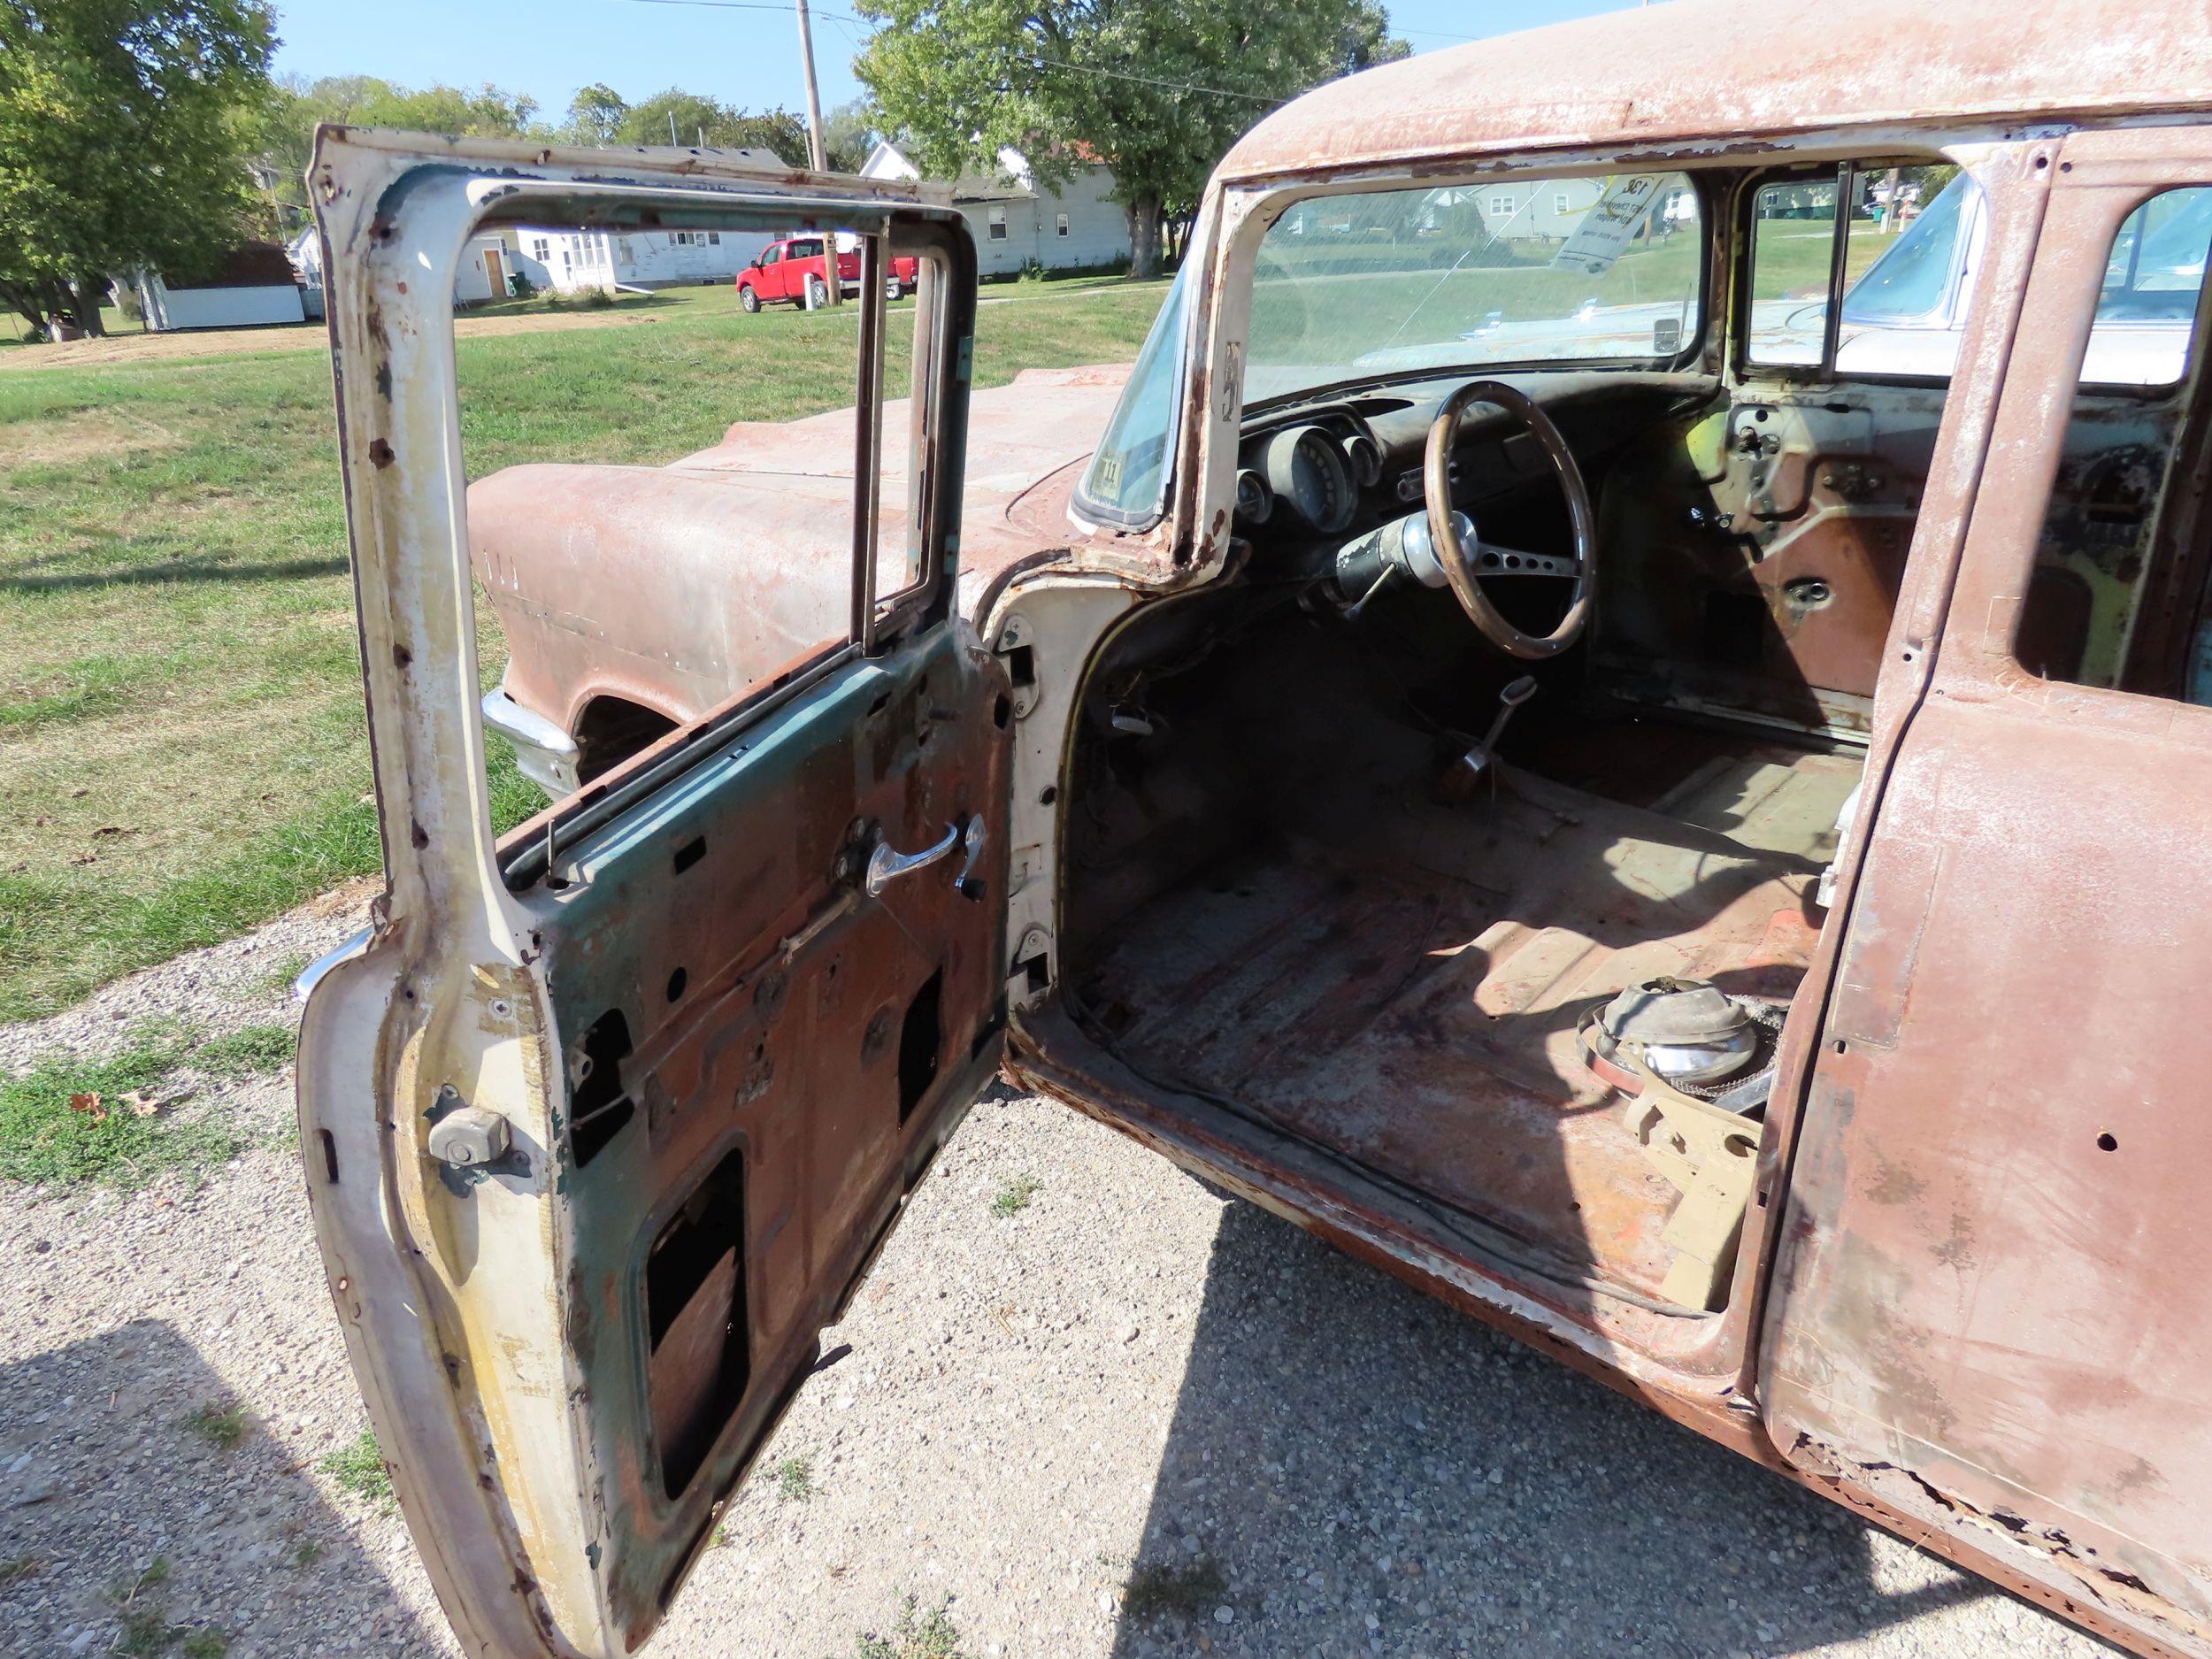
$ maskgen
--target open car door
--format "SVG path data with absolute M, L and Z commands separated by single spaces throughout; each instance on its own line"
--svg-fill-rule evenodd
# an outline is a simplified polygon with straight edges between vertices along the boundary
M 321 973 L 305 1013 L 299 1071 L 303 1142 L 319 1240 L 354 1365 L 415 1540 L 466 1652 L 505 1655 L 629 1654 L 652 1632 L 732 1487 L 817 1357 L 817 1343 L 960 1112 L 996 1068 L 1002 1034 L 1010 687 L 951 605 L 975 256 L 957 217 L 901 188 L 801 173 L 746 153 L 580 150 L 324 128 L 311 179 L 323 232 L 340 431 L 388 890 L 366 948 Z M 505 223 L 768 233 L 808 221 L 855 233 L 864 253 L 854 448 L 810 480 L 854 492 L 849 628 L 499 841 L 494 837 L 480 721 L 452 323 L 455 268 L 471 236 Z M 922 258 L 904 501 L 879 502 L 887 263 L 894 250 Z M 904 528 L 898 578 L 878 580 L 878 523 Z
M 2142 1653 L 2212 1655 L 2212 1225 L 2208 1225 L 2212 943 L 2202 898 L 2212 882 L 2212 709 L 2177 698 L 2173 685 L 2088 686 L 2045 678 L 2022 658 L 2041 555 L 2077 550 L 2094 533 L 2131 559 L 2142 519 L 2046 519 L 2079 382 L 2110 290 L 2131 288 L 2131 215 L 2212 191 L 2212 128 L 2178 126 L 2026 142 L 1992 181 L 1999 214 L 1982 319 L 1969 329 L 1938 469 L 1974 503 L 1956 545 L 1919 544 L 1884 685 L 1897 710 L 1878 720 L 1862 863 L 1847 879 L 1847 922 L 1796 1145 L 1768 1307 L 1759 1387 L 1777 1449 L 1812 1477 L 1877 1499 L 1921 1536 L 1947 1536 L 2001 1581 Z M 2151 486 L 2173 467 L 2149 562 L 2176 589 L 2138 628 L 2188 626 L 2206 590 L 2204 221 L 2178 214 L 2168 221 L 2195 234 L 2162 300 L 2196 325 L 2186 374 L 2142 393 L 2143 408 L 2183 407 L 2183 452 L 2141 463 Z

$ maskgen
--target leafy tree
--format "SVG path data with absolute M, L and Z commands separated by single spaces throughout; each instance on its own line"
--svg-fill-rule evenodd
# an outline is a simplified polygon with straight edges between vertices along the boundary
M 865 163 L 876 142 L 879 127 L 877 113 L 865 99 L 854 99 L 832 110 L 825 118 L 825 141 L 828 167 L 833 172 L 856 173 Z
M 629 106 L 618 127 L 619 142 L 630 145 L 666 145 L 672 142 L 687 146 L 703 142 L 711 144 L 726 142 L 721 135 L 725 124 L 735 114 L 713 99 L 672 88 Z
M 630 108 L 624 99 L 611 88 L 599 82 L 580 88 L 569 105 L 569 135 L 583 143 L 603 145 L 616 142 Z
M 327 76 L 311 81 L 291 77 L 269 88 L 252 122 L 258 169 L 267 180 L 270 200 L 285 232 L 300 229 L 308 220 L 304 176 L 311 161 L 314 127 L 325 122 L 489 136 L 532 136 L 542 130 L 532 121 L 537 107 L 532 99 L 486 83 L 472 91 L 439 84 L 414 90 L 373 76 Z
M 274 41 L 272 12 L 257 0 L 0 0 L 0 300 L 40 327 L 50 315 L 89 333 L 101 333 L 100 299 L 110 278 L 141 265 L 183 277 L 205 272 L 234 241 L 253 209 L 252 180 L 246 165 Z
M 805 125 L 802 117 L 780 107 L 755 113 L 721 104 L 712 98 L 672 88 L 628 108 L 620 125 L 617 142 L 639 145 L 668 144 L 672 114 L 677 142 L 687 146 L 701 142 L 712 147 L 765 149 L 793 166 L 805 165 L 810 152 Z M 872 115 L 857 101 L 833 111 L 824 122 L 831 170 L 854 171 L 865 161 L 872 140 Z
M 993 167 L 1002 147 L 1022 150 L 1042 183 L 1060 183 L 1089 157 L 1108 164 L 1132 223 L 1132 275 L 1151 275 L 1157 268 L 1163 219 L 1193 212 L 1212 166 L 1242 132 L 1271 107 L 1325 80 L 1406 54 L 1404 43 L 1391 38 L 1378 0 L 1278 0 L 1263 10 L 1244 0 L 859 0 L 861 12 L 883 25 L 854 65 L 889 125 L 912 140 L 923 165 L 945 176 Z

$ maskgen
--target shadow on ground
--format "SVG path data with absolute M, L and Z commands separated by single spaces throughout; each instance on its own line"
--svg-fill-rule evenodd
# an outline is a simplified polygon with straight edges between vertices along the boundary
M 1790 1653 L 1860 1636 L 1994 1591 L 1946 1568 L 1924 1589 L 1881 1588 L 1868 1528 L 1844 1512 L 1242 1202 L 1226 1208 L 1115 1649 L 1118 1658 L 1192 1651 L 1201 1636 L 1217 1655 L 1663 1654 Z
M 204 1407 L 228 1403 L 227 1390 L 191 1343 L 166 1323 L 143 1320 L 0 1369 L 0 1654 L 50 1655 L 215 1651 L 214 1636 L 227 1643 L 229 1659 L 308 1655 L 417 1655 L 443 1651 L 402 1602 L 294 1455 L 249 1414 L 238 1443 L 226 1450 L 187 1425 Z

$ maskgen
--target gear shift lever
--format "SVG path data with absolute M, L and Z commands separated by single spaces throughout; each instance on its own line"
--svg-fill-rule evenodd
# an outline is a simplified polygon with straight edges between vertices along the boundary
M 1489 727 L 1480 741 L 1453 763 L 1437 784 L 1435 794 L 1439 802 L 1455 803 L 1469 798 L 1479 780 L 1490 771 L 1495 758 L 1497 746 L 1514 711 L 1535 695 L 1539 686 L 1533 676 L 1522 676 L 1506 685 L 1499 693 L 1499 708 Z

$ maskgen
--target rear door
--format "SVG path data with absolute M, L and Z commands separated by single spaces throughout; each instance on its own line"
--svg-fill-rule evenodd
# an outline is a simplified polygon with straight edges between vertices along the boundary
M 1924 527 L 1878 707 L 1868 798 L 1888 769 L 1855 882 L 1779 1234 L 1759 1380 L 1771 1433 L 1783 1455 L 1963 1544 L 2018 1589 L 2142 1650 L 2212 1655 L 2212 1026 L 2204 1013 L 2212 950 L 2212 709 L 2188 701 L 2179 654 L 2206 598 L 2208 417 L 2203 287 L 2212 134 L 2170 127 L 2022 145 L 1993 195 L 1993 270 L 1955 387 L 1946 439 L 1984 422 L 1984 443 L 1939 453 L 1938 479 L 1965 477 L 1972 510 L 1952 569 Z M 2166 354 L 2128 388 L 2083 389 L 2117 339 L 2160 328 Z M 2194 223 L 2193 247 L 2147 275 L 2144 248 Z
M 368 948 L 321 976 L 304 1017 L 300 1074 L 303 1141 L 319 1240 L 356 1371 L 419 1549 L 466 1651 L 509 1655 L 627 1654 L 653 1630 L 738 1476 L 816 1360 L 818 1340 L 966 1103 L 995 1068 L 1001 1041 L 1009 686 L 950 603 L 973 296 L 973 250 L 957 219 L 899 189 L 669 154 L 611 154 L 325 128 L 311 178 L 325 240 L 340 430 L 388 887 Z M 501 839 L 495 839 L 479 702 L 450 295 L 457 258 L 480 226 L 526 222 L 624 231 L 680 226 L 756 234 L 803 214 L 853 231 L 876 273 L 895 248 L 920 254 L 936 285 L 914 335 L 906 496 L 880 500 L 885 319 L 879 282 L 851 317 L 859 342 L 851 443 L 803 482 L 852 493 L 853 544 L 826 643 Z

